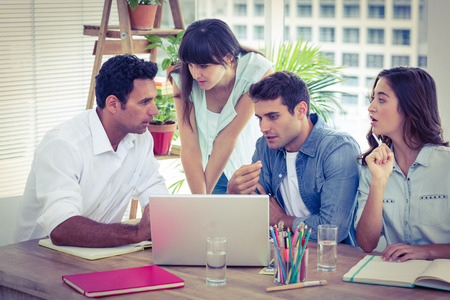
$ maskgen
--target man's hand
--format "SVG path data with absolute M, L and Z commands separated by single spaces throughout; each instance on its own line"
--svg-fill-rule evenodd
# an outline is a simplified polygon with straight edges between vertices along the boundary
M 274 225 L 278 224 L 279 221 L 283 221 L 285 227 L 288 228 L 288 227 L 292 229 L 293 225 L 293 223 L 296 218 L 295 216 L 289 216 L 285 214 L 285 213 L 277 201 L 274 197 L 270 196 L 269 205 L 269 213 L 270 225 Z
M 228 182 L 227 187 L 227 194 L 250 194 L 254 192 L 257 187 L 257 184 L 259 180 L 259 173 L 260 175 L 262 165 L 260 161 L 258 161 L 253 164 L 248 165 L 244 165 L 234 172 L 234 173 Z

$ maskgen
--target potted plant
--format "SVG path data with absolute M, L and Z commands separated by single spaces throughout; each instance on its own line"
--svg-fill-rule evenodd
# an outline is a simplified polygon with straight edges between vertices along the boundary
M 326 122 L 331 120 L 327 117 L 333 116 L 334 108 L 336 108 L 340 114 L 345 114 L 345 112 L 336 99 L 337 94 L 346 94 L 343 92 L 330 90 L 330 87 L 342 81 L 343 75 L 341 71 L 342 67 L 333 67 L 329 61 L 322 56 L 319 47 L 310 46 L 302 37 L 297 40 L 291 40 L 282 42 L 277 46 L 272 45 L 264 49 L 264 53 L 268 59 L 274 63 L 273 71 L 285 70 L 293 72 L 302 78 L 308 87 L 310 94 L 310 101 L 311 111 L 321 115 Z
M 152 49 L 156 47 L 160 48 L 166 53 L 167 57 L 163 60 L 161 64 L 162 70 L 168 70 L 167 73 L 171 71 L 170 70 L 176 63 L 180 62 L 178 55 L 179 46 L 180 46 L 185 30 L 181 30 L 176 36 L 170 36 L 163 38 L 155 35 L 151 35 L 145 36 L 148 41 L 152 43 L 145 48 L 148 49 Z M 167 47 L 164 45 L 164 41 L 168 42 L 169 45 Z
M 159 115 L 153 116 L 153 120 L 148 126 L 149 131 L 152 135 L 154 142 L 154 154 L 161 155 L 168 154 L 174 134 L 177 129 L 175 108 L 173 96 L 160 93 L 155 99 L 155 105 L 159 111 Z
M 162 5 L 160 0 L 127 0 L 129 5 L 128 6 L 129 11 L 130 15 L 130 24 L 132 29 L 139 30 L 147 30 L 152 29 L 154 24 L 157 8 L 158 5 Z

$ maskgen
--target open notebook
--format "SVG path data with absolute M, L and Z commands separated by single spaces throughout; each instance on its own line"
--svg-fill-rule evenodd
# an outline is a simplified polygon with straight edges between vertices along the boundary
M 46 239 L 39 240 L 39 245 L 55 250 L 86 259 L 93 260 L 103 258 L 139 251 L 152 246 L 152 241 L 144 241 L 139 243 L 120 246 L 107 248 L 88 248 L 84 247 L 62 246 L 57 246 L 52 243 L 50 238 Z

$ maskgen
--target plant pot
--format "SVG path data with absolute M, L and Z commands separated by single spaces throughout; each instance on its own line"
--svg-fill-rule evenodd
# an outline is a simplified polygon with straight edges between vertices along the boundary
M 156 13 L 158 5 L 139 5 L 133 10 L 128 4 L 128 8 L 130 16 L 130 24 L 132 29 L 139 30 L 148 30 L 153 28 L 155 20 Z
M 174 133 L 177 128 L 177 124 L 176 123 L 172 124 L 160 125 L 153 124 L 149 124 L 148 127 L 149 130 L 152 135 L 154 142 L 154 146 L 153 150 L 155 155 L 164 155 L 169 153 L 170 148 L 172 140 Z

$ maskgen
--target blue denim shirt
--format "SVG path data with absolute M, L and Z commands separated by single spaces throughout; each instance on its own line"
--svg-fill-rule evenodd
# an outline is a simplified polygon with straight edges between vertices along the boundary
M 309 136 L 299 151 L 296 160 L 296 166 L 300 195 L 305 205 L 312 214 L 309 216 L 296 218 L 294 222 L 294 228 L 302 221 L 312 229 L 310 239 L 316 242 L 318 224 L 332 224 L 338 226 L 338 242 L 342 241 L 348 236 L 355 210 L 357 189 L 359 180 L 359 169 L 357 158 L 360 152 L 359 145 L 350 135 L 330 129 L 321 117 L 316 114 L 311 114 L 310 118 L 314 126 Z M 276 198 L 281 207 L 285 210 L 285 206 L 280 190 L 280 184 L 287 175 L 286 160 L 286 152 L 285 148 L 271 149 L 267 146 L 267 140 L 263 137 L 257 140 L 256 149 L 252 159 L 253 163 L 259 160 L 263 163 L 259 182 L 264 188 L 266 193 Z

